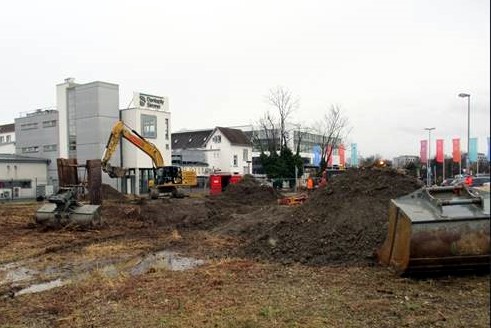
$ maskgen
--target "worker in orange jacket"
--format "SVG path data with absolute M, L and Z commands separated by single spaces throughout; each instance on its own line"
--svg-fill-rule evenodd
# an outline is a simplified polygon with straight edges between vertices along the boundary
M 308 191 L 312 191 L 314 188 L 314 182 L 312 177 L 309 177 L 307 180 L 307 189 Z

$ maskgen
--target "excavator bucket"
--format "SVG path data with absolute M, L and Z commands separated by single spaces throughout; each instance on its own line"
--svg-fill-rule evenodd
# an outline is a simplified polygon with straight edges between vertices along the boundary
M 82 227 L 86 228 L 99 226 L 101 224 L 100 205 L 81 205 L 72 208 L 68 211 L 58 211 L 55 204 L 47 203 L 36 211 L 35 218 L 36 223 L 42 226 L 51 228 L 66 227 Z
M 425 274 L 438 272 L 453 273 L 469 271 L 489 271 L 490 265 L 490 199 L 489 192 L 476 192 L 464 186 L 451 187 L 424 187 L 410 194 L 391 201 L 389 212 L 388 232 L 385 242 L 377 251 L 377 256 L 380 263 L 392 267 L 400 274 L 410 275 L 415 274 Z
M 35 221 L 38 225 L 49 228 L 70 227 L 81 227 L 85 228 L 90 227 L 97 227 L 102 223 L 101 218 L 101 212 L 100 205 L 91 205 L 79 203 L 76 199 L 76 193 L 73 189 L 65 188 L 66 189 L 61 189 L 59 193 L 48 198 L 48 202 L 38 209 L 35 214 Z

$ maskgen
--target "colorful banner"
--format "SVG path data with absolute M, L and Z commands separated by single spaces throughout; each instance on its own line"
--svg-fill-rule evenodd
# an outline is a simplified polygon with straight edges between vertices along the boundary
M 478 156 L 478 149 L 477 145 L 478 139 L 476 138 L 470 138 L 469 141 L 469 161 L 473 162 L 477 162 Z
M 436 162 L 441 163 L 445 162 L 444 161 L 444 140 L 442 139 L 437 139 L 436 142 Z
M 461 161 L 461 155 L 460 144 L 460 140 L 459 138 L 455 138 L 453 139 L 452 140 L 453 147 L 452 154 L 453 158 L 453 162 L 458 163 L 462 162 Z
M 358 158 L 357 149 L 357 145 L 356 143 L 352 143 L 351 146 L 351 164 L 353 167 L 357 167 L 358 165 Z M 489 143 L 489 137 L 488 139 L 488 145 Z
M 487 156 L 488 162 L 491 161 L 491 150 L 490 137 L 487 137 Z
M 426 163 L 427 161 L 427 140 L 421 140 L 420 155 L 420 159 L 421 163 Z
M 321 147 L 319 145 L 315 145 L 313 148 L 313 165 L 319 166 L 321 161 Z
M 340 166 L 344 167 L 345 165 L 345 148 L 343 144 L 342 143 L 339 147 L 338 151 L 339 157 L 339 162 Z

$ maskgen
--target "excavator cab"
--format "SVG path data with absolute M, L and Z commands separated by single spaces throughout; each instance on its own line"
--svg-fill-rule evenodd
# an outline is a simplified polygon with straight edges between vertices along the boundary
M 182 171 L 180 167 L 176 166 L 163 166 L 165 167 L 160 167 L 155 169 L 156 183 L 157 185 L 168 184 L 181 184 L 182 182 Z

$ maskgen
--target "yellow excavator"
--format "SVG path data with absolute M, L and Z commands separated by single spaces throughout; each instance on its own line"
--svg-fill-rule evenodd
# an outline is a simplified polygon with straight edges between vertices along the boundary
M 165 166 L 163 158 L 161 153 L 155 145 L 146 139 L 137 132 L 129 127 L 122 121 L 117 121 L 114 125 L 111 131 L 102 160 L 102 170 L 108 174 L 112 178 L 125 177 L 127 173 L 127 168 L 111 166 L 109 162 L 115 151 L 122 137 L 138 148 L 151 158 L 153 163 L 154 179 L 149 181 L 149 193 L 151 198 L 157 198 L 164 195 L 170 195 L 174 197 L 183 197 L 184 195 L 181 190 L 182 187 L 191 187 L 197 185 L 197 177 L 195 171 L 183 170 L 178 166 Z

